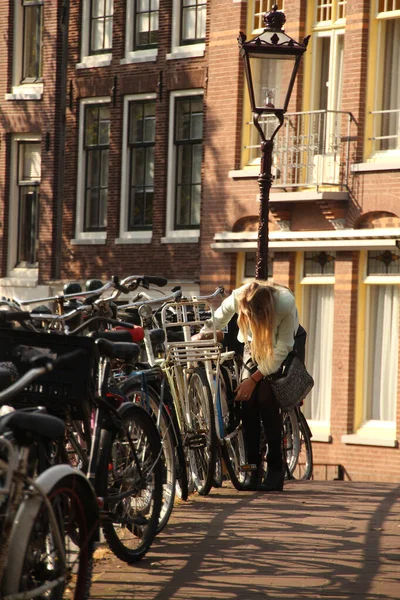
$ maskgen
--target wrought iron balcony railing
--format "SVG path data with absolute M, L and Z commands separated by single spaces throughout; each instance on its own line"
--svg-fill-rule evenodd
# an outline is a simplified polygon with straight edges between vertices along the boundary
M 289 113 L 285 114 L 285 121 L 274 142 L 274 156 L 273 160 L 274 174 L 273 187 L 282 188 L 301 188 L 326 186 L 339 188 L 341 190 L 347 189 L 349 176 L 352 134 L 351 129 L 355 122 L 350 112 L 319 110 L 306 112 Z M 249 150 L 251 162 L 255 162 L 260 153 L 260 142 L 259 135 L 253 124 L 249 123 L 251 129 Z M 262 122 L 267 139 L 275 127 L 276 123 L 274 116 L 265 116 Z

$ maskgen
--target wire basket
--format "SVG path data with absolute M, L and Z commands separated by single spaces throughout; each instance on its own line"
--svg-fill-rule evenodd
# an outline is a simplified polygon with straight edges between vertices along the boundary
M 21 360 L 21 353 L 25 350 L 30 348 L 39 349 L 55 358 L 76 350 L 85 350 L 79 356 L 48 373 L 39 377 L 11 400 L 6 403 L 17 409 L 39 406 L 45 406 L 49 414 L 64 418 L 68 415 L 75 420 L 80 420 L 89 415 L 91 410 L 94 391 L 96 357 L 94 340 L 90 338 L 42 333 L 10 329 L 0 329 L 0 362 L 7 361 L 12 361 L 16 366 L 21 376 L 31 368 L 29 363 Z

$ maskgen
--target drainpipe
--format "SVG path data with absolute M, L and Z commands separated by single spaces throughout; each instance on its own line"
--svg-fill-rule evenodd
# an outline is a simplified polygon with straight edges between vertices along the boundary
M 64 191 L 65 151 L 66 123 L 67 72 L 68 60 L 68 37 L 69 15 L 69 0 L 62 0 L 60 16 L 61 42 L 61 60 L 60 91 L 59 118 L 59 142 L 58 161 L 56 191 L 55 240 L 55 248 L 54 279 L 61 279 L 62 249 L 63 204 Z

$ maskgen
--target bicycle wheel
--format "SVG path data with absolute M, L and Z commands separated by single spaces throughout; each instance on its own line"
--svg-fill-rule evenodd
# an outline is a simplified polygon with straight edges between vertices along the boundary
M 295 467 L 291 472 L 293 478 L 300 480 L 307 480 L 311 479 L 313 470 L 313 457 L 311 439 L 310 433 L 311 433 L 304 415 L 300 409 L 295 409 L 297 414 L 299 434 L 299 450 L 298 459 Z
M 113 553 L 124 562 L 133 563 L 141 559 L 147 552 L 157 532 L 162 500 L 162 491 L 161 450 L 160 437 L 151 417 L 141 406 L 126 401 L 118 410 L 121 420 L 120 427 L 111 436 L 109 431 L 103 430 L 100 443 L 101 447 L 98 466 L 96 473 L 96 486 L 98 494 L 104 498 L 105 513 L 102 528 L 106 540 Z
M 89 598 L 91 581 L 94 533 L 98 526 L 98 507 L 91 487 L 82 474 L 75 472 L 68 466 L 56 466 L 51 468 L 37 479 L 37 483 L 43 491 L 49 488 L 46 494 L 54 512 L 55 520 L 51 520 L 48 507 L 42 496 L 35 494 L 23 502 L 19 508 L 11 536 L 7 567 L 4 575 L 3 586 L 4 598 L 12 594 L 25 592 L 30 599 L 29 593 L 42 587 L 42 593 L 33 596 L 53 600 L 83 600 Z M 58 477 L 57 473 L 64 473 L 67 468 L 69 474 Z M 57 533 L 60 537 L 61 547 L 57 544 Z
M 190 413 L 188 416 L 189 430 L 186 441 L 189 449 L 189 462 L 193 481 L 195 488 L 200 495 L 204 495 L 208 494 L 212 486 L 215 468 L 216 456 L 216 437 L 214 413 L 211 393 L 206 374 L 204 370 L 197 366 L 193 371 L 190 378 L 188 386 L 188 404 Z
M 178 440 L 176 448 L 176 461 L 177 477 L 176 492 L 180 499 L 186 501 L 189 495 L 189 484 L 187 468 L 187 461 L 181 438 L 180 431 L 176 429 Z
M 175 439 L 172 420 L 165 405 L 161 403 L 160 397 L 149 385 L 146 394 L 141 390 L 141 386 L 137 383 L 124 386 L 123 391 L 127 399 L 141 406 L 147 410 L 151 416 L 157 428 L 160 435 L 162 452 L 161 459 L 163 482 L 162 503 L 157 531 L 157 534 L 161 532 L 167 524 L 173 509 L 175 496 L 177 471 L 177 466 L 175 452 Z

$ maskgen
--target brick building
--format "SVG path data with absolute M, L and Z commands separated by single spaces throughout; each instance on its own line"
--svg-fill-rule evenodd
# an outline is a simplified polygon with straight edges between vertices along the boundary
M 190 292 L 211 290 L 220 282 L 229 290 L 254 275 L 258 214 L 259 137 L 252 122 L 236 39 L 240 30 L 250 38 L 262 30 L 262 12 L 272 9 L 267 0 L 51 0 L 10 0 L 0 6 L 3 33 L 0 45 L 4 76 L 1 82 L 0 219 L 3 234 L 0 249 L 1 293 L 32 296 L 58 288 L 63 280 L 147 272 L 168 277 L 172 286 L 180 282 Z M 304 408 L 314 432 L 315 476 L 324 476 L 326 465 L 343 465 L 351 479 L 396 480 L 400 477 L 398 376 L 400 254 L 396 244 L 400 237 L 398 189 L 400 182 L 399 92 L 400 0 L 310 0 L 306 1 L 285 3 L 286 32 L 296 40 L 312 34 L 284 124 L 275 141 L 274 180 L 270 205 L 270 232 L 271 276 L 294 289 L 302 322 L 308 330 L 308 365 L 317 383 Z

